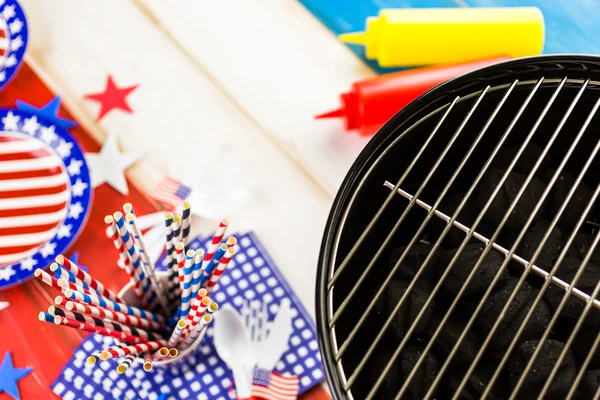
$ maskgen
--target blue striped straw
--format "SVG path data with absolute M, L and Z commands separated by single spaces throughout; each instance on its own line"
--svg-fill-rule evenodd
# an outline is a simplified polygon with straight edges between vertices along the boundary
M 193 268 L 192 277 L 192 289 L 191 289 L 193 296 L 197 293 L 200 288 L 200 279 L 202 271 L 201 269 L 204 256 L 204 251 L 199 249 L 196 251 Z
M 204 287 L 204 285 L 212 273 L 215 268 L 219 263 L 221 259 L 229 247 L 225 244 L 221 244 L 211 260 L 202 273 L 199 284 L 200 284 L 200 287 Z
M 194 267 L 195 251 L 189 249 L 186 253 L 186 258 L 184 268 L 183 270 L 184 274 L 184 279 L 182 289 L 182 296 L 180 305 L 178 309 L 177 316 L 180 317 L 186 317 L 190 307 L 190 303 L 192 298 L 192 274 Z
M 65 268 L 61 267 L 58 263 L 55 262 L 50 265 L 50 271 L 54 273 L 54 278 L 58 279 L 62 278 L 70 282 L 77 284 L 77 285 L 89 290 L 93 290 L 88 285 L 78 278 L 75 275 Z
M 47 312 L 41 311 L 43 312 L 40 312 L 38 317 L 40 321 L 46 321 L 44 322 L 54 323 L 54 318 L 55 316 Z

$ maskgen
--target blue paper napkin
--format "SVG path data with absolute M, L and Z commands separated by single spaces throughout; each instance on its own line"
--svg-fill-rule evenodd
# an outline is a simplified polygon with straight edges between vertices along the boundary
M 114 344 L 112 339 L 93 334 L 84 340 L 52 386 L 55 393 L 65 399 L 92 399 L 96 400 L 121 398 L 132 399 L 158 399 L 162 392 L 167 394 L 166 399 L 202 399 L 221 400 L 234 398 L 231 371 L 218 356 L 213 345 L 213 328 L 209 326 L 206 336 L 196 352 L 174 367 L 164 368 L 156 367 L 150 372 L 145 372 L 138 362 L 121 375 L 116 372 L 117 360 L 104 361 L 91 367 L 86 364 L 86 359 L 89 354 Z M 294 329 L 289 342 L 289 347 L 276 367 L 277 373 L 298 375 L 301 394 L 323 380 L 324 375 L 317 343 L 314 323 L 255 235 L 251 232 L 236 236 L 238 240 L 238 251 L 211 296 L 219 304 L 229 303 L 239 311 L 245 298 L 268 303 L 269 319 L 273 319 L 283 298 L 291 299 Z M 197 238 L 189 244 L 192 249 L 205 248 L 210 239 Z M 164 258 L 158 262 L 158 270 L 165 269 Z

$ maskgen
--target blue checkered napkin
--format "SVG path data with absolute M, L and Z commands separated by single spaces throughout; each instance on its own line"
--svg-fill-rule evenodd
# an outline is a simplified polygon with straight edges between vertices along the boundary
M 115 399 L 122 397 L 129 399 L 158 399 L 161 393 L 168 393 L 167 399 L 201 399 L 222 400 L 236 398 L 232 390 L 232 373 L 218 356 L 213 345 L 213 328 L 209 326 L 205 338 L 196 352 L 174 367 L 156 368 L 148 373 L 142 370 L 140 363 L 136 363 L 121 376 L 116 371 L 117 362 L 113 360 L 104 361 L 91 367 L 86 364 L 86 358 L 89 354 L 113 344 L 112 339 L 90 334 L 75 351 L 74 357 L 65 367 L 62 373 L 52 386 L 54 392 L 65 399 Z M 229 303 L 239 311 L 245 299 L 259 300 L 268 304 L 269 317 L 272 321 L 282 299 L 288 297 L 292 305 L 294 331 L 290 338 L 289 346 L 275 370 L 282 374 L 296 374 L 300 380 L 300 394 L 320 382 L 324 377 L 314 326 L 308 314 L 254 234 L 250 233 L 238 235 L 238 251 L 212 295 L 219 304 Z M 189 244 L 192 249 L 205 248 L 209 240 L 197 238 Z M 156 269 L 165 270 L 164 259 L 160 259 Z

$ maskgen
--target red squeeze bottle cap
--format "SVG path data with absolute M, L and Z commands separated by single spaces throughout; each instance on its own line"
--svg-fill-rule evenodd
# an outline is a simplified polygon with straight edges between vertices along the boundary
M 344 119 L 346 130 L 357 130 L 362 135 L 368 136 L 377 132 L 387 121 L 408 104 L 424 93 L 436 86 L 452 78 L 485 66 L 509 59 L 507 56 L 499 56 L 494 58 L 453 65 L 439 65 L 415 69 L 411 69 L 383 75 L 353 83 L 350 91 L 339 96 L 342 104 L 340 109 L 317 115 L 316 119 L 334 118 L 339 117 Z

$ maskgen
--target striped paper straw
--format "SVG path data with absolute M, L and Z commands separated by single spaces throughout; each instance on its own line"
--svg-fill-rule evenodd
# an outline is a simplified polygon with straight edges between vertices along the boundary
M 140 247 L 142 259 L 146 266 L 147 274 L 152 285 L 152 289 L 157 297 L 159 302 L 164 309 L 167 308 L 166 298 L 164 296 L 162 286 L 159 280 L 157 279 L 153 264 L 147 255 L 141 232 L 138 227 L 133 213 L 126 214 L 126 219 L 132 231 L 135 243 Z
M 221 259 L 225 254 L 228 250 L 227 244 L 222 244 L 204 269 L 202 274 L 200 278 L 200 287 L 204 287 L 204 286 L 208 279 L 211 275 L 220 262 Z
M 91 365 L 93 365 L 100 361 L 100 357 L 101 351 L 98 351 L 91 354 L 91 355 L 87 357 L 87 363 Z
M 100 360 L 105 360 L 114 358 L 121 357 L 132 354 L 139 354 L 145 352 L 152 351 L 164 346 L 167 344 L 167 340 L 160 340 L 156 341 L 125 346 L 114 346 L 101 352 Z
M 43 312 L 43 311 L 39 313 L 38 317 L 40 321 L 48 322 L 50 323 L 54 323 L 54 318 L 55 316 L 47 312 Z
M 142 343 L 148 340 L 138 336 L 134 336 L 123 332 L 114 331 L 103 327 L 84 322 L 79 321 L 56 315 L 54 318 L 54 322 L 56 325 L 60 325 L 89 332 L 112 337 L 128 343 Z
M 74 263 L 62 255 L 58 255 L 55 260 L 59 265 L 65 268 L 92 289 L 111 300 L 116 301 L 122 301 L 116 294 L 107 288 L 105 288 L 103 284 L 92 277 L 88 273 L 81 269 Z
M 132 282 L 134 291 L 138 298 L 143 298 L 143 293 L 140 287 L 141 281 L 141 277 L 137 276 L 135 270 L 132 265 L 122 238 L 113 217 L 109 215 L 107 215 L 104 220 L 107 225 L 106 232 L 107 236 L 112 239 L 115 246 L 119 253 L 119 258 L 125 270 L 130 277 L 130 281 Z
M 70 282 L 63 278 L 58 278 L 57 283 L 61 288 L 63 291 L 67 289 L 77 290 L 83 293 L 98 296 L 97 292 L 91 291 L 76 284 L 72 282 Z
M 143 367 L 144 371 L 149 372 L 153 369 L 152 356 L 153 355 L 149 352 L 145 352 L 143 356 L 144 360 Z
M 205 314 L 202 318 L 199 324 L 198 323 L 192 332 L 185 340 L 182 347 L 184 349 L 190 346 L 196 339 L 200 334 L 212 320 L 212 316 L 209 314 Z
M 174 252 L 176 245 L 180 240 L 181 228 L 181 217 L 176 215 L 173 218 L 171 244 Z M 179 296 L 179 290 L 177 260 L 175 254 L 171 262 L 170 269 L 174 272 L 175 276 L 171 283 L 172 285 L 171 289 L 176 291 Z
M 39 280 L 47 285 L 56 289 L 60 291 L 62 291 L 62 287 L 58 284 L 58 280 L 52 276 L 41 269 L 37 268 L 34 272 L 34 276 Z
M 178 295 L 182 295 L 181 294 L 183 290 L 184 272 L 185 260 L 184 247 L 182 242 L 178 242 L 175 246 L 175 256 L 178 274 Z
M 72 300 L 75 300 L 81 303 L 91 304 L 92 305 L 105 308 L 114 311 L 118 311 L 130 315 L 152 320 L 165 325 L 165 319 L 160 315 L 132 306 L 91 295 L 84 294 L 78 291 L 67 289 L 64 293 L 66 297 Z
M 217 311 L 219 307 L 219 305 L 215 302 L 211 302 L 207 310 L 208 313 L 211 314 Z
M 163 359 L 168 356 L 169 352 L 169 349 L 166 347 L 161 347 L 160 349 L 153 354 L 152 359 L 154 361 L 158 361 Z
M 207 296 L 208 292 L 205 288 L 200 288 L 202 289 L 199 289 L 193 301 L 192 302 L 190 310 L 188 313 L 188 320 L 191 320 L 193 317 L 197 312 L 198 308 L 202 303 L 203 299 Z M 210 299 L 207 300 L 209 301 L 206 305 L 210 304 Z
M 209 294 L 211 294 L 219 280 L 221 276 L 224 272 L 235 253 L 235 247 L 228 247 L 226 252 L 221 259 L 211 275 L 206 285 L 206 288 Z
M 122 238 L 125 244 L 126 250 L 137 276 L 141 283 L 142 291 L 147 296 L 151 294 L 150 287 L 151 289 L 151 283 L 144 269 L 144 266 L 140 258 L 139 253 L 132 237 L 127 229 L 122 213 L 116 211 L 113 215 Z M 150 299 L 146 300 L 150 303 Z
M 116 371 L 120 374 L 121 374 L 125 373 L 128 368 L 132 365 L 137 357 L 137 355 L 135 354 L 129 354 L 120 362 L 116 369 Z
M 56 279 L 62 278 L 79 286 L 84 288 L 89 289 L 89 286 L 75 276 L 66 269 L 61 267 L 58 263 L 54 262 L 49 267 L 50 271 L 54 273 Z
M 181 240 L 184 244 L 186 250 L 188 249 L 189 239 L 190 239 L 191 223 L 191 206 L 189 202 L 184 202 L 183 205 L 181 225 L 182 232 L 181 233 Z
M 182 296 L 178 315 L 184 317 L 186 316 L 189 310 L 191 301 L 192 291 L 192 274 L 194 265 L 194 261 L 195 251 L 191 250 L 188 250 L 186 256 L 185 263 L 183 269 Z
M 66 304 L 69 300 L 66 298 L 62 296 L 56 296 L 54 300 L 55 304 L 61 306 L 65 306 Z
M 180 319 L 177 323 L 169 339 L 168 343 L 168 347 L 174 347 L 176 346 L 183 331 L 187 325 L 186 321 L 184 319 Z
M 203 250 L 197 249 L 195 255 L 192 276 L 192 285 L 191 290 L 192 294 L 197 293 L 200 288 L 200 279 L 202 270 L 201 270 L 204 254 Z
M 161 335 L 146 331 L 140 328 L 131 327 L 115 322 L 107 321 L 80 313 L 66 310 L 56 306 L 50 306 L 48 310 L 50 314 L 56 315 L 80 322 L 84 322 L 111 330 L 124 333 L 146 339 L 146 341 L 151 341 L 162 339 Z
M 237 238 L 233 236 L 232 236 L 227 239 L 226 243 L 229 249 L 230 248 L 234 248 L 237 243 Z
M 168 274 L 168 278 L 167 293 L 169 301 L 173 301 L 173 291 L 171 290 L 171 286 L 174 279 L 177 279 L 177 271 L 171 268 L 171 265 L 173 260 L 172 227 L 173 220 L 174 214 L 168 211 L 165 215 L 165 236 L 166 240 L 165 244 L 166 254 L 166 262 Z
M 228 226 L 229 222 L 224 218 L 220 223 L 216 231 L 211 244 L 207 249 L 203 263 L 202 269 L 205 270 L 207 267 L 208 263 L 213 257 L 217 251 L 222 241 Z
M 91 305 L 78 303 L 71 301 L 67 301 L 64 305 L 67 310 L 74 311 L 81 313 L 89 314 L 93 316 L 107 319 L 115 321 L 136 327 L 144 328 L 150 330 L 158 331 L 162 330 L 166 327 L 162 324 L 149 319 L 146 319 L 102 308 Z
M 168 357 L 170 358 L 174 358 L 178 356 L 179 352 L 177 348 L 172 348 L 168 350 L 170 351 L 169 352 Z
M 188 336 L 203 316 L 208 308 L 212 301 L 209 297 L 204 297 L 195 311 L 191 310 L 188 314 L 187 326 L 185 330 L 182 335 L 182 339 Z

